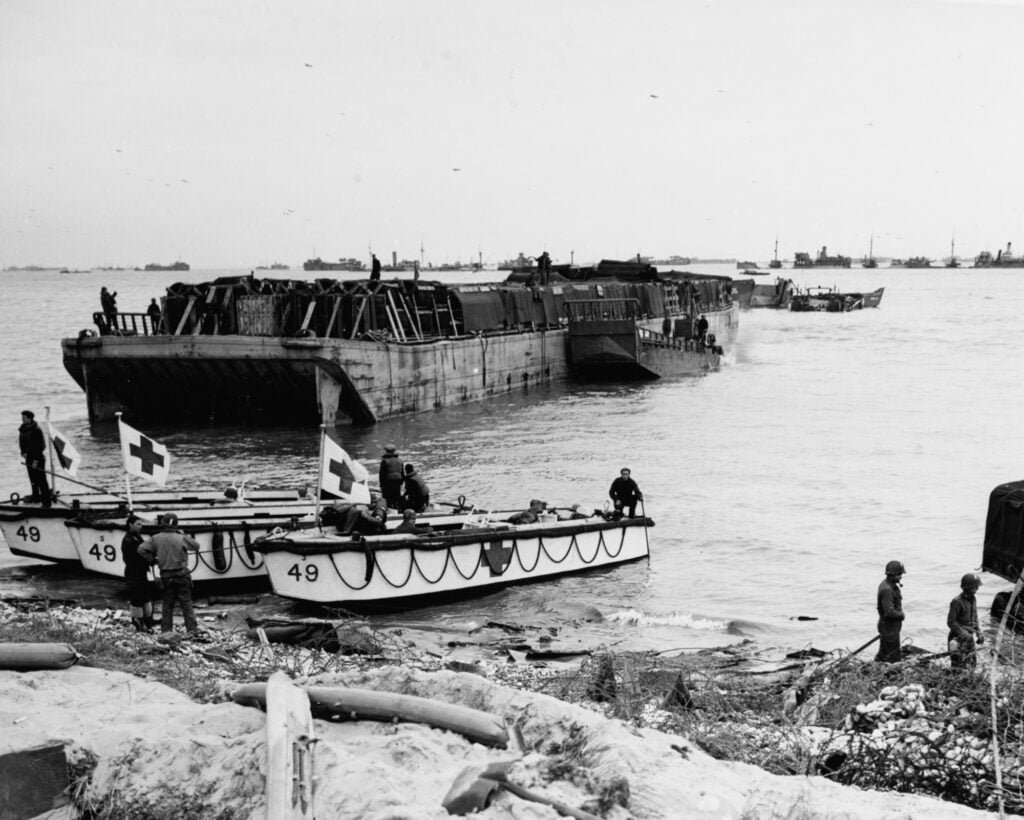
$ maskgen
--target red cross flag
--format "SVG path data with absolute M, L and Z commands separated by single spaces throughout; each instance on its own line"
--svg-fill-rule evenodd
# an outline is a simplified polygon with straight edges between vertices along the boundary
M 69 439 L 47 422 L 48 432 L 53 449 L 55 466 L 59 466 L 63 471 L 72 476 L 76 476 L 78 467 L 81 461 L 81 456 L 75 447 L 71 444 Z
M 125 470 L 128 474 L 138 476 L 164 486 L 168 477 L 170 460 L 169 454 L 165 446 L 142 434 L 119 419 L 119 431 Z
M 337 444 L 324 433 L 323 454 L 321 468 L 321 492 L 355 503 L 369 504 L 371 500 L 368 484 L 368 472 L 359 462 L 355 461 Z

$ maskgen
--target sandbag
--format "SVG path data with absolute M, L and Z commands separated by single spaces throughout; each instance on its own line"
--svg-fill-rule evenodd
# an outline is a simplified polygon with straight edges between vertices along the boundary
M 80 657 L 73 647 L 65 643 L 0 643 L 0 669 L 14 670 L 65 669 L 73 665 Z

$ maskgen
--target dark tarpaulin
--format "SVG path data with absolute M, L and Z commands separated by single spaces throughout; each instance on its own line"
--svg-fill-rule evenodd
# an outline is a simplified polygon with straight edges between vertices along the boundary
M 469 332 L 495 330 L 506 327 L 507 314 L 499 292 L 493 290 L 469 292 L 454 288 L 452 292 L 462 307 L 463 331 Z
M 998 485 L 990 495 L 983 550 L 982 569 L 993 573 L 1011 582 L 1016 582 L 1024 565 L 1024 480 Z

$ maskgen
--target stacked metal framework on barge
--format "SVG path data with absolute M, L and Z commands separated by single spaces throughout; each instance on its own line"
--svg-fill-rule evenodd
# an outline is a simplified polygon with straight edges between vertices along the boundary
M 470 285 L 408 280 L 274 280 L 243 276 L 168 287 L 159 320 L 142 313 L 93 314 L 94 326 L 62 341 L 65 368 L 86 392 L 91 421 L 107 420 L 120 410 L 135 420 L 215 423 L 367 424 L 402 414 L 448 406 L 567 379 L 577 370 L 598 378 L 605 363 L 610 377 L 655 378 L 661 375 L 703 372 L 718 367 L 722 347 L 735 337 L 739 311 L 729 298 L 729 278 L 686 274 L 658 274 L 650 265 L 604 262 L 594 267 L 553 274 L 545 286 L 513 282 Z M 574 345 L 588 361 L 571 360 L 572 302 L 588 303 L 586 311 L 577 311 L 577 336 L 595 337 L 608 322 L 601 344 Z M 692 325 L 703 313 L 718 344 L 706 346 L 692 340 Z M 632 328 L 625 333 L 616 303 L 628 302 Z M 659 367 L 669 356 L 671 367 Z M 637 367 L 624 367 L 632 357 Z M 644 357 L 656 348 L 657 358 Z

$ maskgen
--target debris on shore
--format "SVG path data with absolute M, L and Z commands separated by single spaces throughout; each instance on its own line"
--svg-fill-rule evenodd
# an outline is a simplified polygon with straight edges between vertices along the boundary
M 156 636 L 134 631 L 123 612 L 0 602 L 0 641 L 50 641 L 70 644 L 83 658 L 66 671 L 0 673 L 0 724 L 12 743 L 47 736 L 67 737 L 73 807 L 94 817 L 139 816 L 247 818 L 261 816 L 263 751 L 259 712 L 229 703 L 231 690 L 283 670 L 300 686 L 345 686 L 431 698 L 500 715 L 522 739 L 514 779 L 551 799 L 612 820 L 672 816 L 714 817 L 833 816 L 853 817 L 922 816 L 937 818 L 983 816 L 971 809 L 994 808 L 995 788 L 986 680 L 925 659 L 892 666 L 847 661 L 835 652 L 765 663 L 750 644 L 678 655 L 600 651 L 565 660 L 527 660 L 528 653 L 497 642 L 470 658 L 420 649 L 409 635 L 371 629 L 364 621 L 312 624 L 310 634 L 321 646 L 271 642 L 274 624 L 208 631 L 202 641 L 157 641 Z M 338 816 L 444 817 L 443 794 L 465 768 L 508 760 L 509 754 L 421 724 L 318 721 L 319 798 Z M 1006 681 L 999 695 L 1004 720 L 998 725 L 1005 810 L 1022 812 L 1019 690 Z M 555 817 L 553 810 L 533 805 L 526 815 L 512 794 L 501 794 L 480 817 Z M 523 634 L 507 628 L 496 630 L 522 644 Z M 878 791 L 849 790 L 847 783 Z

